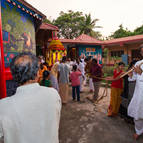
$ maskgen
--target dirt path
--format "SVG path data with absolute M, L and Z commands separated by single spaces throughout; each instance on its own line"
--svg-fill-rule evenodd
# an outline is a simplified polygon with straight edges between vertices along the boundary
M 68 105 L 64 106 L 63 106 L 62 110 L 60 128 L 60 143 L 136 143 L 135 141 L 134 141 L 132 136 L 134 132 L 134 126 L 130 124 L 127 124 L 124 120 L 119 117 L 114 118 L 110 118 L 106 116 L 107 112 L 107 108 L 109 103 L 109 99 L 110 89 L 108 89 L 108 96 L 103 99 L 95 106 L 89 101 L 85 98 L 90 95 L 88 92 L 87 87 L 85 87 L 85 92 L 81 94 L 81 100 L 85 102 L 81 103 L 71 101 L 71 96 Z M 139 143 L 143 143 L 143 137 L 141 137 L 137 142 Z M 99 93 L 102 93 L 104 89 L 105 88 L 101 88 Z M 71 94 L 71 88 L 70 90 L 70 96 Z

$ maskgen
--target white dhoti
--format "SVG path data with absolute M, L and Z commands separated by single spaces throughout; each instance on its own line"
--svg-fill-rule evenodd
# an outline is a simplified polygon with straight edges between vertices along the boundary
M 80 76 L 80 92 L 84 91 L 83 90 L 83 84 L 84 80 L 83 76 Z
M 143 132 L 143 119 L 139 120 L 134 120 L 135 126 L 135 130 L 137 135 L 141 135 Z
M 93 83 L 92 78 L 89 78 L 89 84 L 90 90 L 94 91 L 94 87 Z
M 50 79 L 52 84 L 53 89 L 54 87 L 59 93 L 59 87 L 58 83 L 57 78 L 52 75 L 50 75 Z
M 133 98 L 132 98 L 130 103 L 128 107 L 128 115 L 134 118 L 135 126 L 136 133 L 139 135 L 143 133 L 143 73 L 140 75 L 134 72 L 133 75 L 133 77 L 128 79 L 130 80 L 128 81 L 136 81 L 136 82 Z M 135 64 L 135 66 L 138 65 L 143 62 L 143 60 L 139 61 Z M 142 64 L 140 68 L 143 70 L 143 66 Z

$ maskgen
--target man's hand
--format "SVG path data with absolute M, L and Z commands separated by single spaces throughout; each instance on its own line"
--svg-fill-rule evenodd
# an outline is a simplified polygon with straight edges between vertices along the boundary
M 128 75 L 131 79 L 133 75 L 133 72 L 129 72 L 131 73 L 128 73 Z
M 136 65 L 138 66 L 134 67 L 134 71 L 138 74 L 141 75 L 142 73 L 142 68 L 141 70 L 140 66 Z

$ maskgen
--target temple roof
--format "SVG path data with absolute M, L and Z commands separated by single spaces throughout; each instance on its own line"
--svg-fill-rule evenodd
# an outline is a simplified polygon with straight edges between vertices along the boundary
M 56 31 L 54 30 L 58 31 L 59 30 L 58 27 L 51 24 L 46 23 L 42 23 L 42 26 L 41 24 L 40 29 L 51 30 Z

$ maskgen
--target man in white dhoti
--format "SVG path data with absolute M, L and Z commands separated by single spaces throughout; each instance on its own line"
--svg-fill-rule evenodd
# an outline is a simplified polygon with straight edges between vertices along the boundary
M 135 129 L 136 133 L 134 134 L 134 138 L 137 139 L 142 133 L 143 135 L 143 72 L 142 74 L 143 68 L 143 60 L 138 61 L 135 65 L 135 67 L 133 72 L 129 74 L 129 81 L 135 81 L 136 79 L 136 84 L 134 94 L 132 99 L 129 105 L 128 110 L 128 115 L 134 118 L 135 125 Z M 142 57 L 143 57 L 143 46 L 142 44 L 140 48 Z
M 61 63 L 58 65 L 58 75 L 59 87 L 59 91 L 62 101 L 63 105 L 66 105 L 68 103 L 69 97 L 69 77 L 70 69 L 66 62 L 67 58 L 64 56 L 62 59 Z
M 42 86 L 40 86 L 37 82 L 39 66 L 38 65 L 38 59 L 32 54 L 28 53 L 24 53 L 15 57 L 11 63 L 11 69 L 13 78 L 19 85 L 15 94 L 15 95 L 6 98 L 0 101 L 0 137 L 4 139 L 4 143 L 59 143 L 58 134 L 60 115 L 61 105 L 61 101 L 60 97 L 58 93 L 54 88 L 50 88 Z
M 80 92 L 83 92 L 83 85 L 85 78 L 85 67 L 84 62 L 85 61 L 81 60 L 78 67 L 82 74 L 80 77 Z

